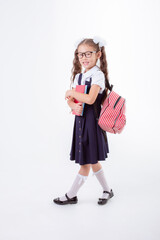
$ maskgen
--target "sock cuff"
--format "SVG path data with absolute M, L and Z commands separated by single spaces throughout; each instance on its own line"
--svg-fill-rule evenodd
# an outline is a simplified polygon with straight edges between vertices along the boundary
M 99 172 L 103 171 L 103 168 L 101 168 L 101 169 L 95 172 L 93 172 L 93 176 L 98 174 Z
M 86 181 L 88 177 L 89 176 L 85 176 L 78 173 L 78 175 L 80 178 L 79 185 L 82 181 Z

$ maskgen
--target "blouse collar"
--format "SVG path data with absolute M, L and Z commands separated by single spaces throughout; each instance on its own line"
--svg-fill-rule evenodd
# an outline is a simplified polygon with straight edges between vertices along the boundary
M 93 67 L 85 73 L 84 74 L 85 69 L 83 72 L 83 77 L 85 78 L 89 77 L 94 73 L 99 70 L 101 69 L 96 65 Z

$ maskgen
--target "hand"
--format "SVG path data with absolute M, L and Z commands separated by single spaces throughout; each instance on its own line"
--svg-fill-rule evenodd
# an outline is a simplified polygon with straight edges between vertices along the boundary
M 75 106 L 74 110 L 76 113 L 76 114 L 80 116 L 82 112 L 83 108 L 82 103 L 76 103 Z
M 65 94 L 65 100 L 66 100 L 73 96 L 73 90 L 67 90 Z

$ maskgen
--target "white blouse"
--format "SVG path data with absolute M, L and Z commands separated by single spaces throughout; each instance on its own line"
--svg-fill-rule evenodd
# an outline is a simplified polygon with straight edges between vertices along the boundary
M 94 67 L 93 67 L 85 73 L 83 72 L 82 74 L 81 85 L 84 85 L 85 84 L 85 80 L 90 81 L 90 77 L 92 77 L 92 80 L 91 85 L 95 84 L 100 86 L 101 87 L 99 93 L 102 93 L 105 88 L 105 76 L 104 74 L 96 64 Z M 71 87 L 75 88 L 78 84 L 78 80 L 80 73 L 79 73 L 77 74 L 76 75 L 74 81 L 71 85 Z

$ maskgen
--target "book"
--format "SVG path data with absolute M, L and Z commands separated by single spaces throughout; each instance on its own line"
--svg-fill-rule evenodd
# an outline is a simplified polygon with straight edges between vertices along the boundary
M 75 91 L 82 93 L 87 93 L 87 85 L 76 85 L 76 87 Z M 76 99 L 74 99 L 74 102 L 77 103 L 79 102 L 82 103 L 83 109 L 81 115 L 76 114 L 74 110 L 72 110 L 72 114 L 80 116 L 83 116 L 84 109 L 85 103 L 83 103 L 79 101 Z

